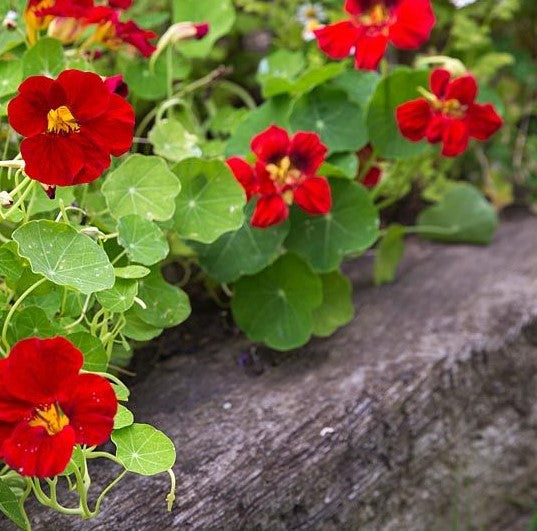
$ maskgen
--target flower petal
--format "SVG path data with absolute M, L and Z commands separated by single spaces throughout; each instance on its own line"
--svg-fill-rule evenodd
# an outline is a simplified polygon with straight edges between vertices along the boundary
M 258 201 L 250 224 L 255 227 L 263 228 L 280 223 L 288 217 L 289 210 L 288 206 L 280 195 L 274 194 L 266 196 L 262 196 Z
M 91 374 L 81 374 L 76 379 L 76 388 L 67 401 L 60 403 L 61 408 L 67 416 L 74 431 L 77 444 L 98 445 L 106 442 L 109 438 L 113 428 L 115 415 L 117 411 L 118 403 L 114 390 L 108 381 L 99 375 Z
M 272 124 L 270 127 L 261 133 L 254 137 L 251 143 L 251 149 L 260 161 L 266 164 L 277 163 L 288 154 L 290 142 L 289 136 L 286 130 Z
M 44 76 L 32 76 L 25 80 L 19 87 L 19 95 L 14 98 L 9 102 L 7 111 L 9 122 L 15 131 L 24 136 L 34 136 L 47 130 L 47 114 L 51 109 L 54 102 L 50 102 L 51 96 L 51 89 L 54 84 L 54 80 Z
M 305 181 L 294 190 L 294 200 L 297 205 L 307 212 L 313 214 L 325 214 L 329 212 L 332 206 L 331 190 L 327 180 L 321 177 L 311 177 L 304 180 Z
M 447 121 L 442 114 L 435 114 L 432 118 L 427 128 L 426 133 L 426 137 L 428 142 L 434 144 L 440 142 L 442 139 L 444 129 L 446 125 L 445 122 Z
M 45 184 L 63 186 L 75 184 L 77 175 L 84 166 L 87 154 L 83 153 L 77 142 L 72 140 L 71 136 L 76 136 L 76 132 L 70 135 L 45 134 L 24 139 L 21 143 L 20 149 L 25 165 L 25 173 L 31 178 Z
M 327 147 L 322 143 L 318 133 L 301 132 L 297 132 L 291 139 L 289 154 L 293 166 L 302 172 L 307 175 L 314 175 L 325 159 L 327 151 Z
M 343 59 L 348 57 L 360 36 L 362 32 L 361 28 L 357 27 L 351 20 L 346 20 L 334 24 L 328 25 L 318 29 L 314 30 L 314 34 L 317 40 L 319 48 L 332 59 Z
M 470 136 L 478 139 L 479 140 L 486 140 L 500 129 L 503 124 L 503 120 L 496 111 L 493 105 L 489 104 L 473 104 L 468 109 L 466 117 L 466 121 L 469 131 Z
M 396 108 L 396 118 L 398 126 L 403 136 L 413 141 L 419 141 L 425 136 L 426 132 L 433 115 L 429 103 L 423 98 L 419 98 L 405 103 Z
M 370 36 L 365 32 L 359 39 L 356 44 L 355 59 L 355 69 L 376 70 L 380 61 L 385 54 L 388 43 L 388 38 L 383 32 L 379 32 Z
M 350 14 L 356 16 L 362 14 L 364 11 L 364 7 L 362 5 L 362 1 L 364 0 L 346 0 L 344 6 L 345 11 L 346 11 Z M 366 7 L 365 9 L 367 9 L 367 5 Z
M 431 72 L 430 77 L 430 86 L 432 91 L 438 98 L 443 99 L 445 95 L 446 90 L 451 77 L 451 73 L 447 70 L 442 68 L 436 68 Z
M 254 168 L 243 159 L 238 157 L 231 157 L 226 162 L 236 178 L 245 190 L 248 200 L 258 192 L 258 184 L 254 169 Z
M 394 24 L 390 27 L 389 36 L 390 40 L 397 48 L 406 49 L 414 49 L 419 47 L 427 41 L 436 22 L 430 0 L 401 0 L 395 9 L 393 13 L 395 20 Z
M 445 124 L 442 139 L 443 142 L 442 155 L 448 157 L 454 157 L 464 152 L 467 147 L 469 139 L 468 128 L 464 121 L 457 119 L 453 119 L 449 120 L 445 120 Z
M 71 343 L 63 337 L 57 337 L 46 339 L 31 338 L 22 340 L 14 345 L 5 361 L 5 371 L 2 376 L 7 392 L 15 398 L 38 405 L 64 400 L 71 394 L 76 383 L 76 378 L 83 363 L 83 357 L 80 351 Z
M 81 125 L 86 121 L 100 116 L 108 110 L 111 94 L 100 76 L 94 73 L 77 70 L 64 70 L 58 77 L 56 83 L 64 89 L 66 96 L 66 101 L 65 103 L 75 118 Z
M 23 476 L 29 476 L 41 478 L 54 477 L 64 472 L 71 458 L 75 442 L 75 433 L 71 426 L 66 426 L 62 431 L 55 435 L 49 435 L 43 427 L 32 427 L 26 422 L 22 422 L 15 429 L 9 438 L 5 440 L 2 449 L 4 461 L 13 469 Z
M 0 359 L 0 431 L 3 433 L 7 426 L 2 423 L 6 423 L 9 425 L 31 415 L 35 405 L 25 400 L 22 400 L 12 396 L 7 389 L 5 376 L 7 359 Z M 2 437 L 0 434 L 0 447 L 2 443 Z
M 382 172 L 380 168 L 374 165 L 367 173 L 362 180 L 363 185 L 368 188 L 376 186 L 381 180 Z
M 119 156 L 131 149 L 134 133 L 135 115 L 132 106 L 123 98 L 116 94 L 111 94 L 109 104 L 104 113 L 97 118 L 90 120 L 83 125 L 84 132 L 88 134 L 100 145 L 115 156 Z
M 468 74 L 455 79 L 448 84 L 445 97 L 446 100 L 454 99 L 465 105 L 469 105 L 473 103 L 477 95 L 477 83 L 475 79 L 472 75 Z

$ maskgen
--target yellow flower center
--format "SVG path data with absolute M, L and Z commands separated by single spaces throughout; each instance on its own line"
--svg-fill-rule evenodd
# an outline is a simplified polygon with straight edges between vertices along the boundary
M 29 422 L 30 427 L 44 427 L 48 435 L 52 436 L 61 432 L 70 422 L 68 417 L 62 411 L 58 404 L 52 404 L 40 409 L 36 409 L 33 417 Z
M 285 156 L 276 164 L 272 163 L 267 165 L 266 168 L 272 180 L 279 186 L 291 185 L 297 182 L 301 176 L 301 171 L 293 167 L 289 156 Z
M 387 8 L 381 3 L 377 3 L 372 7 L 363 15 L 359 17 L 360 22 L 365 25 L 381 25 L 389 20 L 390 14 Z
M 56 109 L 50 110 L 47 115 L 48 126 L 47 127 L 47 132 L 52 133 L 62 133 L 79 132 L 80 127 L 73 115 L 67 106 L 61 106 Z
M 439 100 L 433 101 L 433 107 L 437 110 L 450 117 L 457 118 L 463 118 L 465 114 L 466 110 L 466 106 L 462 104 L 456 99 L 452 99 L 444 101 Z

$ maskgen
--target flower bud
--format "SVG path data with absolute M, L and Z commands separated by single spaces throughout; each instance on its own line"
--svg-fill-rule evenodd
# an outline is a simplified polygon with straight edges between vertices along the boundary
M 4 18 L 2 23 L 3 27 L 10 31 L 15 30 L 16 30 L 18 26 L 17 22 L 18 14 L 13 10 L 9 10 Z
M 55 17 L 51 21 L 47 32 L 48 36 L 56 39 L 60 41 L 64 44 L 70 44 L 76 41 L 84 31 L 84 27 L 76 18 Z
M 9 192 L 5 191 L 0 191 L 0 206 L 4 207 L 8 207 L 12 205 L 13 205 L 14 202 L 12 197 Z

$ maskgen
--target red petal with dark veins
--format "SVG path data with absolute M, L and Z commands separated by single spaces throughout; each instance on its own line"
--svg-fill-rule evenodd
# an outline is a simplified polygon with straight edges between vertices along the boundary
M 396 120 L 399 128 L 403 136 L 413 141 L 419 141 L 425 136 L 426 131 L 433 116 L 430 105 L 424 98 L 420 98 L 405 103 L 396 108 Z
M 294 200 L 297 205 L 310 214 L 325 214 L 329 212 L 332 206 L 331 190 L 327 180 L 321 177 L 311 177 L 304 180 L 294 191 Z
M 289 211 L 288 206 L 280 195 L 275 194 L 267 196 L 262 196 L 258 201 L 250 224 L 255 227 L 263 228 L 280 223 L 288 217 Z
M 456 119 L 447 119 L 445 123 L 442 140 L 443 142 L 442 155 L 448 157 L 454 157 L 464 152 L 468 145 L 469 137 L 467 125 L 462 120 Z
M 289 150 L 289 155 L 293 166 L 302 172 L 307 175 L 314 175 L 325 159 L 328 149 L 321 141 L 320 137 L 317 133 L 303 132 L 297 132 L 291 139 Z
M 342 59 L 347 58 L 350 54 L 352 49 L 361 35 L 362 30 L 349 20 L 340 22 L 325 26 L 314 31 L 314 34 L 317 40 L 319 48 L 332 59 Z
M 419 47 L 425 43 L 429 38 L 436 21 L 432 8 L 430 0 L 402 0 L 393 11 L 395 21 L 389 31 L 389 37 L 394 46 L 403 49 L 414 49 Z
M 289 136 L 286 130 L 272 124 L 270 127 L 258 135 L 254 137 L 251 143 L 251 149 L 260 161 L 266 164 L 277 163 L 288 154 L 290 142 Z
M 469 105 L 474 102 L 477 95 L 478 88 L 477 87 L 477 83 L 475 79 L 472 75 L 468 74 L 455 79 L 448 84 L 445 97 L 446 100 L 454 99 L 459 101 L 462 105 Z
M 258 192 L 258 184 L 254 169 L 254 168 L 243 159 L 238 157 L 231 157 L 226 162 L 236 178 L 245 190 L 248 200 Z
M 503 124 L 503 120 L 496 111 L 493 105 L 489 104 L 474 104 L 469 107 L 466 116 L 466 121 L 469 131 L 470 136 L 482 141 L 486 140 L 499 130 Z
M 451 77 L 451 73 L 447 70 L 442 68 L 436 68 L 431 72 L 430 77 L 430 86 L 432 91 L 438 98 L 443 99 L 448 85 Z

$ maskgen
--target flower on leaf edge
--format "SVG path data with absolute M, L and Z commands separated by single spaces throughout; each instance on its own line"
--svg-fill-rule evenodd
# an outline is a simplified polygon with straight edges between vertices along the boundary
M 8 357 L 0 360 L 0 459 L 21 475 L 43 478 L 56 476 L 64 472 L 71 459 L 75 445 L 80 444 L 91 446 L 102 444 L 108 440 L 113 428 L 118 402 L 111 384 L 101 376 L 89 373 L 80 373 L 83 363 L 83 354 L 63 336 L 46 339 L 31 338 L 22 340 L 13 346 Z
M 306 212 L 315 215 L 328 213 L 332 206 L 331 190 L 327 180 L 316 173 L 325 159 L 327 150 L 316 133 L 306 132 L 299 132 L 291 137 L 285 129 L 273 125 L 252 139 L 251 148 L 257 159 L 253 165 L 238 157 L 233 157 L 227 160 L 228 165 L 245 190 L 248 199 L 258 196 L 255 210 L 251 222 L 252 226 L 262 228 L 277 224 L 285 220 L 289 214 L 289 205 L 295 203 Z
M 459 155 L 465 151 L 471 138 L 475 138 L 481 141 L 487 140 L 502 127 L 503 121 L 492 104 L 480 104 L 475 102 L 478 92 L 478 85 L 473 75 L 468 74 L 452 79 L 449 71 L 441 68 L 437 68 L 431 72 L 430 79 L 431 92 L 423 91 L 425 97 L 416 99 L 402 104 L 396 110 L 396 119 L 399 128 L 404 137 L 412 141 L 419 141 L 425 138 L 431 144 L 442 143 L 442 156 L 451 157 Z

